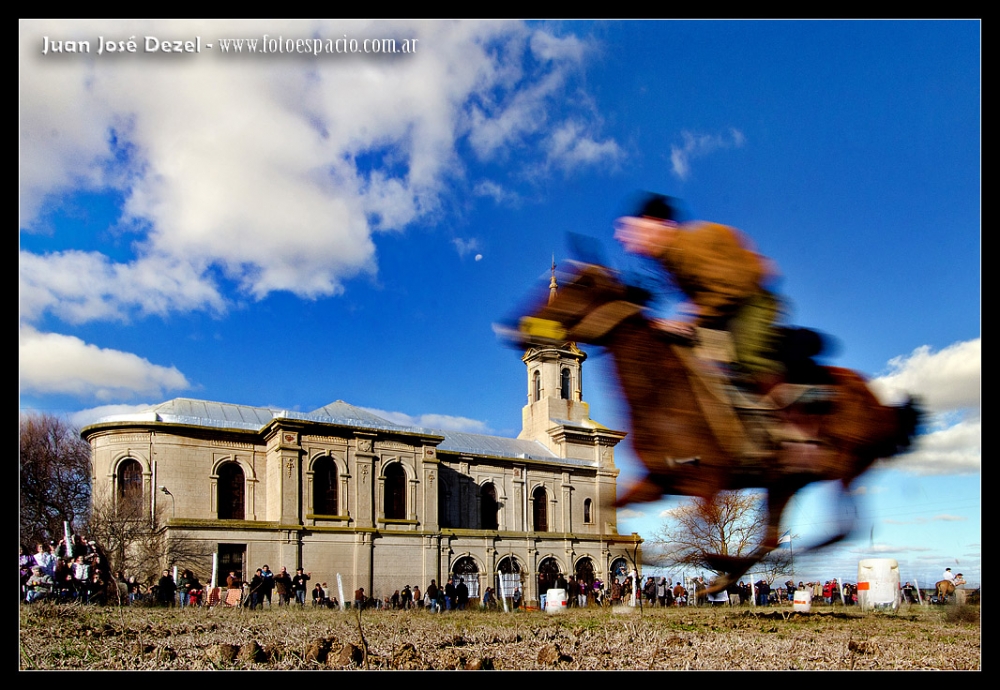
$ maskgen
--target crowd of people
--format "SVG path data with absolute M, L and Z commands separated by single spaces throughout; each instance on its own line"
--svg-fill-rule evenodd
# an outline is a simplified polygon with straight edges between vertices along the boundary
M 46 598 L 96 604 L 108 603 L 110 589 L 117 595 L 118 587 L 109 587 L 113 582 L 106 557 L 93 540 L 88 540 L 82 535 L 72 535 L 69 541 L 62 539 L 57 543 L 38 543 L 34 555 L 21 546 L 19 559 L 20 579 L 20 595 L 22 601 L 31 602 Z
M 38 543 L 34 554 L 22 547 L 20 555 L 21 600 L 29 603 L 45 599 L 92 604 L 143 603 L 183 607 L 221 603 L 253 609 L 296 604 L 303 608 L 309 597 L 311 574 L 300 567 L 291 575 L 284 565 L 275 573 L 264 563 L 246 583 L 236 571 L 230 571 L 223 586 L 210 591 L 189 568 L 175 576 L 165 569 L 157 580 L 143 583 L 120 572 L 112 575 L 106 556 L 96 543 L 78 534 L 57 543 Z M 562 590 L 568 607 L 623 605 L 641 596 L 647 606 L 719 605 L 723 604 L 768 606 L 795 600 L 795 592 L 808 591 L 812 602 L 858 604 L 858 585 L 834 580 L 807 582 L 789 580 L 775 588 L 763 578 L 753 583 L 741 581 L 728 587 L 723 595 L 708 596 L 711 584 L 700 576 L 687 581 L 692 591 L 678 581 L 672 586 L 667 577 L 647 577 L 638 592 L 631 575 L 611 578 L 609 586 L 600 579 L 587 580 L 561 574 L 540 584 L 540 607 L 544 610 L 550 590 Z M 391 594 L 372 596 L 359 587 L 354 593 L 353 605 L 358 608 L 393 610 L 422 609 L 433 613 L 467 609 L 470 605 L 470 589 L 462 576 L 451 576 L 442 587 L 433 578 L 423 591 L 418 585 L 405 585 Z M 341 608 L 341 604 L 326 582 L 316 582 L 310 591 L 312 607 Z M 487 587 L 475 604 L 486 609 L 501 605 L 494 587 Z M 525 604 L 520 585 L 507 594 L 511 605 L 517 609 Z M 916 589 L 908 582 L 900 588 L 904 602 L 917 602 Z M 956 576 L 948 569 L 943 576 L 961 589 L 965 582 L 961 572 Z

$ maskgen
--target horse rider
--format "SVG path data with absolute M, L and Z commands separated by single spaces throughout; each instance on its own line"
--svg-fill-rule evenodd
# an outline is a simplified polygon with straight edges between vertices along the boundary
M 687 318 L 683 320 L 660 321 L 656 324 L 665 330 L 693 337 L 695 327 L 728 331 L 732 337 L 738 378 L 765 393 L 782 377 L 784 367 L 776 357 L 778 335 L 775 324 L 783 314 L 782 300 L 769 288 L 778 275 L 772 264 L 756 252 L 748 238 L 735 228 L 711 222 L 693 221 L 680 222 L 676 200 L 653 193 L 641 202 L 635 214 L 617 219 L 615 237 L 627 251 L 655 259 L 660 263 L 689 301 L 678 308 Z
M 738 405 L 744 409 L 771 410 L 761 414 L 773 420 L 773 410 L 781 409 L 782 422 L 777 428 L 771 420 L 772 440 L 782 448 L 782 441 L 796 441 L 795 462 L 805 471 L 813 471 L 815 450 L 805 448 L 815 442 L 816 413 L 825 410 L 825 393 L 814 385 L 829 383 L 825 371 L 811 359 L 823 349 L 821 336 L 805 329 L 791 329 L 778 325 L 785 313 L 784 302 L 773 289 L 779 273 L 771 261 L 757 253 L 749 239 L 737 229 L 711 221 L 681 221 L 677 200 L 658 194 L 647 194 L 633 214 L 615 220 L 615 238 L 630 252 L 657 260 L 688 300 L 677 309 L 686 319 L 654 321 L 658 328 L 694 340 L 696 332 L 727 331 L 732 344 L 731 355 L 712 358 L 728 360 L 726 378 L 743 391 L 755 394 L 751 403 Z

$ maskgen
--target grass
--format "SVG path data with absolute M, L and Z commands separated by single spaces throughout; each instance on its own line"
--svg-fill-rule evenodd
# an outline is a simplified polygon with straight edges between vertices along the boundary
M 250 612 L 245 609 L 175 609 L 95 607 L 38 603 L 20 608 L 20 668 L 25 669 L 203 669 L 220 668 L 271 669 L 358 668 L 363 656 L 352 657 L 351 644 L 360 649 L 362 632 L 367 643 L 369 668 L 626 669 L 979 669 L 981 665 L 979 607 L 906 607 L 895 613 L 866 614 L 839 606 L 815 607 L 810 614 L 795 614 L 789 608 L 755 609 L 647 609 L 626 614 L 597 609 L 573 610 L 558 615 L 521 611 L 514 613 L 473 611 L 432 614 L 422 611 L 363 611 L 360 630 L 355 612 L 289 608 Z M 259 644 L 257 658 L 248 652 Z

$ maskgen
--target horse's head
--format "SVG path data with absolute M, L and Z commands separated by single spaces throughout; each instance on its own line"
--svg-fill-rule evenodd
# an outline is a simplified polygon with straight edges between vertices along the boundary
M 554 297 L 549 296 L 546 302 L 520 319 L 517 333 L 524 343 L 547 344 L 571 341 L 596 344 L 623 320 L 640 312 L 650 295 L 645 289 L 625 285 L 614 270 L 594 264 L 574 264 L 575 272 L 569 280 L 559 287 Z

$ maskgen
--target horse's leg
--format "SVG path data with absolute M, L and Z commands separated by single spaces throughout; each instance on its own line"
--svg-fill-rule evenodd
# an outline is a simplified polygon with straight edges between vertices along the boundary
M 708 563 L 714 570 L 724 572 L 709 591 L 715 593 L 738 581 L 751 567 L 763 559 L 778 546 L 780 524 L 783 513 L 788 503 L 798 488 L 790 485 L 779 485 L 768 490 L 766 499 L 767 523 L 761 543 L 748 556 L 736 556 L 714 555 L 707 558 Z
M 841 541 L 851 533 L 856 522 L 857 514 L 857 508 L 853 499 L 850 494 L 850 487 L 851 479 L 845 478 L 840 481 L 840 487 L 837 498 L 837 506 L 847 508 L 838 520 L 838 533 L 819 543 L 803 550 L 803 552 L 826 547 Z

